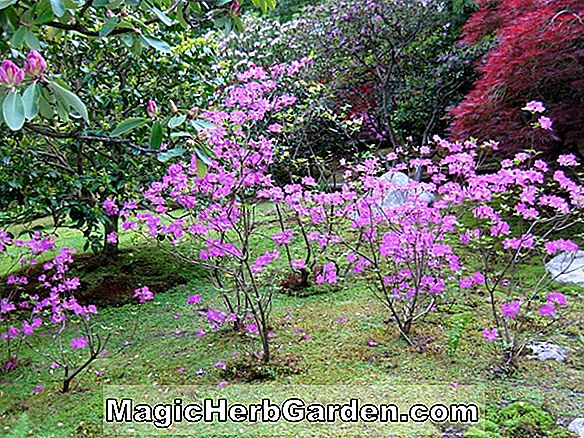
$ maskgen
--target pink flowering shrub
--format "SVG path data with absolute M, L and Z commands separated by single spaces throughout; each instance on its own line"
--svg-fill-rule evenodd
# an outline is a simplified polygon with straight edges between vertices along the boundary
M 8 371 L 17 367 L 20 350 L 25 345 L 29 346 L 36 354 L 51 360 L 51 370 L 61 369 L 63 373 L 62 382 L 62 391 L 67 393 L 73 380 L 100 356 L 107 353 L 106 349 L 111 333 L 91 321 L 98 312 L 95 305 L 83 305 L 78 302 L 74 294 L 80 285 L 79 279 L 71 275 L 70 268 L 73 261 L 74 249 L 65 247 L 58 249 L 52 237 L 44 237 L 36 233 L 30 240 L 12 239 L 7 231 L 0 231 L 0 252 L 5 256 L 16 261 L 13 267 L 18 274 L 8 275 L 0 300 L 0 323 L 4 326 L 1 333 L 4 370 Z M 30 338 L 43 329 L 52 335 L 56 349 L 43 349 Z M 141 302 L 152 299 L 152 295 L 146 287 L 136 292 Z
M 209 309 L 208 318 L 215 329 L 229 323 L 239 330 L 252 331 L 261 342 L 261 357 L 268 362 L 270 357 L 269 342 L 271 297 L 274 288 L 272 262 L 280 258 L 280 248 L 293 237 L 287 229 L 275 236 L 272 249 L 258 251 L 264 232 L 256 222 L 256 212 L 263 200 L 256 193 L 272 188 L 273 184 L 269 171 L 276 147 L 274 137 L 278 132 L 272 121 L 274 115 L 295 104 L 296 98 L 292 95 L 279 92 L 281 84 L 298 73 L 307 60 L 297 66 L 276 65 L 269 69 L 253 66 L 246 71 L 238 72 L 236 83 L 218 96 L 215 107 L 201 114 L 208 122 L 203 134 L 212 152 L 208 160 L 203 160 L 200 155 L 193 154 L 190 161 L 171 165 L 162 179 L 152 184 L 143 194 L 153 212 L 135 214 L 137 221 L 143 224 L 151 237 L 166 237 L 172 243 L 174 252 L 183 259 L 206 268 L 213 282 L 222 295 L 225 306 L 225 310 Z M 180 209 L 180 214 L 174 215 L 175 209 Z
M 306 182 L 266 190 L 273 201 L 278 201 L 304 220 L 303 232 L 309 239 L 319 243 L 321 250 L 328 247 L 332 259 L 315 278 L 318 283 L 337 282 L 341 252 L 354 274 L 362 275 L 386 307 L 401 336 L 408 341 L 412 325 L 440 307 L 440 302 L 448 295 L 455 300 L 476 289 L 485 289 L 488 293 L 494 326 L 485 328 L 483 335 L 487 341 L 498 341 L 511 364 L 533 335 L 552 325 L 566 309 L 567 301 L 565 296 L 550 289 L 553 278 L 544 272 L 536 282 L 526 282 L 522 275 L 523 267 L 540 259 L 540 267 L 559 252 L 576 252 L 579 245 L 565 237 L 566 233 L 581 221 L 584 189 L 577 181 L 575 156 L 560 156 L 557 163 L 547 164 L 531 152 L 520 153 L 512 160 L 505 160 L 496 168 L 486 158 L 498 145 L 492 142 L 480 144 L 474 141 L 454 143 L 435 137 L 433 146 L 423 153 L 434 158 L 414 159 L 395 168 L 413 174 L 422 169 L 426 183 L 411 181 L 407 187 L 397 187 L 388 181 L 377 177 L 381 166 L 377 159 L 365 159 L 361 164 L 348 166 L 345 176 L 347 182 L 339 192 L 322 193 Z M 403 191 L 405 203 L 383 207 L 383 200 L 389 190 Z M 528 110 L 540 114 L 540 106 L 530 102 Z M 275 237 L 279 243 L 285 240 L 284 230 Z M 537 129 L 546 129 L 539 120 L 533 126 Z
M 316 283 L 335 283 L 340 280 L 340 266 L 348 264 L 351 274 L 362 276 L 371 286 L 376 296 L 383 302 L 402 337 L 411 343 L 409 335 L 414 322 L 422 319 L 435 308 L 441 297 L 454 285 L 458 286 L 457 280 L 460 270 L 460 261 L 453 248 L 448 242 L 448 236 L 455 232 L 456 218 L 444 204 L 431 205 L 416 194 L 422 184 L 414 183 L 403 192 L 412 195 L 408 202 L 396 208 L 382 208 L 382 201 L 387 190 L 396 187 L 385 179 L 378 179 L 376 175 L 381 167 L 379 160 L 370 158 L 357 165 L 348 166 L 345 175 L 347 181 L 340 192 L 322 193 L 317 190 L 309 179 L 304 178 L 301 184 L 287 185 L 282 189 L 274 188 L 270 190 L 271 197 L 278 201 L 278 192 L 282 194 L 281 203 L 301 219 L 303 233 L 308 241 L 317 245 L 313 252 L 330 258 L 316 275 Z M 310 251 L 306 261 L 310 261 Z

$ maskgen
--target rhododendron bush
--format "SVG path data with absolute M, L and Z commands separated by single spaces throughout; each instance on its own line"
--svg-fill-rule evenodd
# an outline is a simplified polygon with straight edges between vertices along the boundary
M 163 180 L 152 185 L 144 194 L 156 214 L 141 212 L 136 215 L 152 236 L 167 236 L 180 257 L 206 267 L 224 299 L 225 310 L 207 309 L 205 316 L 212 329 L 228 324 L 260 338 L 263 347 L 255 355 L 269 361 L 270 306 L 276 278 L 295 279 L 295 286 L 341 282 L 347 276 L 360 275 L 384 305 L 400 336 L 412 345 L 412 327 L 443 307 L 443 303 L 464 300 L 470 291 L 486 290 L 493 323 L 484 329 L 484 337 L 502 348 L 510 365 L 535 333 L 550 327 L 568 305 L 564 296 L 548 289 L 552 279 L 545 275 L 534 285 L 521 277 L 521 266 L 539 256 L 543 263 L 559 251 L 577 251 L 578 244 L 557 236 L 580 221 L 583 188 L 560 167 L 576 165 L 574 156 L 562 156 L 558 162 L 548 164 L 531 152 L 522 153 L 493 169 L 491 155 L 500 146 L 494 142 L 478 143 L 474 141 L 452 143 L 435 136 L 432 146 L 423 148 L 424 156 L 396 166 L 393 172 L 422 173 L 424 182 L 411 181 L 405 188 L 378 176 L 381 166 L 378 158 L 367 158 L 352 164 L 340 161 L 345 170 L 345 182 L 340 191 L 322 191 L 310 176 L 284 186 L 273 183 L 270 175 L 275 139 L 268 136 L 279 132 L 270 121 L 270 114 L 294 103 L 295 97 L 275 93 L 282 74 L 295 74 L 296 69 L 280 64 L 269 70 L 256 66 L 238 75 L 238 83 L 226 90 L 224 103 L 204 115 L 214 125 L 204 132 L 213 152 L 207 165 L 195 154 L 190 161 L 172 165 Z M 256 222 L 256 209 L 267 201 L 279 230 L 271 235 L 272 247 L 268 249 L 259 242 L 269 236 Z M 537 116 L 532 129 L 548 129 L 551 120 L 541 114 L 546 110 L 540 102 L 532 101 L 524 108 Z M 392 206 L 385 203 L 388 191 L 401 191 L 406 201 Z
M 91 321 L 98 312 L 96 306 L 91 304 L 85 305 L 80 303 L 74 295 L 80 284 L 79 279 L 71 274 L 71 270 L 75 249 L 66 247 L 58 248 L 53 236 L 44 237 L 37 233 L 27 240 L 13 238 L 9 232 L 0 231 L 0 251 L 2 256 L 13 261 L 13 270 L 18 273 L 7 276 L 0 302 L 0 321 L 3 327 L 1 334 L 2 344 L 2 365 L 6 372 L 18 367 L 21 350 L 26 345 L 52 372 L 62 372 L 62 392 L 68 392 L 74 379 L 87 369 L 100 356 L 108 354 L 107 348 L 113 331 L 109 328 Z M 54 348 L 44 348 L 32 339 L 43 330 L 47 331 L 54 343 Z M 141 303 L 154 298 L 146 287 L 135 292 Z
M 310 61 L 305 59 L 288 65 L 278 64 L 268 70 L 255 66 L 237 74 L 237 82 L 218 97 L 217 107 L 202 114 L 210 126 L 205 129 L 205 137 L 212 153 L 208 160 L 202 160 L 199 155 L 193 154 L 190 161 L 171 165 L 162 180 L 152 184 L 143 195 L 155 213 L 137 213 L 136 219 L 145 224 L 151 236 L 166 236 L 175 246 L 177 254 L 183 259 L 206 267 L 215 285 L 222 293 L 226 309 L 209 309 L 206 315 L 211 327 L 217 329 L 231 322 L 236 329 L 250 333 L 261 340 L 261 349 L 255 354 L 267 362 L 270 357 L 269 341 L 270 325 L 269 319 L 273 282 L 270 266 L 280 255 L 279 247 L 292 238 L 285 230 L 274 238 L 273 249 L 258 252 L 264 232 L 256 222 L 256 210 L 260 199 L 256 193 L 273 186 L 268 170 L 274 155 L 274 138 L 282 128 L 272 119 L 274 114 L 294 104 L 296 96 L 279 93 L 279 84 L 296 75 Z M 171 218 L 169 223 L 162 216 L 168 213 Z M 180 212 L 172 213 L 174 208 L 181 208 Z M 185 241 L 192 245 L 178 245 Z M 126 226 L 133 227 L 134 221 Z

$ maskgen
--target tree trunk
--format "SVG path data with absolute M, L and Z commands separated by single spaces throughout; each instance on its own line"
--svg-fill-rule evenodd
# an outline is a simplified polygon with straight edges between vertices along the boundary
M 104 225 L 104 244 L 102 252 L 102 256 L 107 259 L 114 259 L 117 257 L 119 250 L 119 246 L 118 239 L 115 240 L 115 243 L 108 241 L 108 236 L 112 233 L 118 235 L 119 223 L 119 215 L 112 215 L 114 216 L 109 216 L 107 220 Z

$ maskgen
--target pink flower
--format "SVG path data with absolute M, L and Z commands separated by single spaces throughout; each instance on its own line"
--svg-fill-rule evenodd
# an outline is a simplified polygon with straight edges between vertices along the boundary
M 228 382 L 226 381 L 220 381 L 217 385 L 217 386 L 222 387 L 227 386 L 228 384 Z
M 543 116 L 541 116 L 538 120 L 539 125 L 541 128 L 545 130 L 552 131 L 552 125 L 553 121 L 549 117 Z
M 72 349 L 74 350 L 86 348 L 88 345 L 88 339 L 84 337 L 78 337 L 80 338 L 76 338 L 72 339 L 70 344 Z
M 369 345 L 367 346 L 374 347 L 378 345 L 378 344 L 374 339 L 370 339 L 371 340 L 368 340 L 367 344 Z
M 114 200 L 110 198 L 109 198 L 104 201 L 103 206 L 107 215 L 112 216 L 116 215 L 119 211 L 119 207 L 118 206 Z
M 539 315 L 542 316 L 554 316 L 555 312 L 555 308 L 553 304 L 544 304 L 539 307 Z
M 35 50 L 33 50 L 27 55 L 27 59 L 24 64 L 24 68 L 27 73 L 33 76 L 39 77 L 43 74 L 47 67 L 46 62 L 44 58 L 40 53 Z
M 107 234 L 106 239 L 107 243 L 112 244 L 117 244 L 118 242 L 118 235 L 114 232 Z
M 339 317 L 337 320 L 337 323 L 340 324 L 344 324 L 346 321 L 347 320 L 343 317 Z
M 196 294 L 189 296 L 187 299 L 187 304 L 193 305 L 194 304 L 199 304 L 202 302 L 202 298 L 201 295 L 197 294 Z
M 50 365 L 50 369 L 56 369 L 60 367 L 60 364 L 56 362 L 52 362 Z
M 282 125 L 276 123 L 269 125 L 268 128 L 267 128 L 269 132 L 274 133 L 278 133 L 282 131 Z
M 147 102 L 146 109 L 146 113 L 147 113 L 149 117 L 153 118 L 157 115 L 158 111 L 158 109 L 156 101 L 150 98 Z
M 11 61 L 9 60 L 4 60 L 0 66 L 0 82 L 4 84 L 7 87 L 12 88 L 18 86 L 24 79 L 24 71 Z
M 484 329 L 482 333 L 484 338 L 485 339 L 490 342 L 491 342 L 495 341 L 498 336 L 498 330 L 495 328 L 491 329 Z
M 545 108 L 542 102 L 538 101 L 529 101 L 523 109 L 530 112 L 535 113 L 541 113 L 545 111 Z
M 149 289 L 146 285 L 141 288 L 139 288 L 134 291 L 134 297 L 138 298 L 140 303 L 141 304 L 154 299 L 154 295 Z
M 565 154 L 559 156 L 557 161 L 559 165 L 568 167 L 575 166 L 578 164 L 576 158 L 574 154 Z
M 219 368 L 223 368 L 223 370 L 226 366 L 226 363 L 222 361 L 220 361 L 215 363 L 215 367 Z
M 294 259 L 292 260 L 291 261 L 291 267 L 296 270 L 299 270 L 305 268 L 306 264 L 305 260 L 303 259 Z
M 35 395 L 41 392 L 44 388 L 42 385 L 38 385 L 33 389 L 32 394 L 34 394 Z
M 279 246 L 282 246 L 290 243 L 290 242 L 293 237 L 293 231 L 289 229 L 285 230 L 281 232 L 275 233 L 272 236 L 273 241 Z
M 554 303 L 564 307 L 567 305 L 567 301 L 565 296 L 561 293 L 557 292 L 553 292 L 548 295 L 547 298 L 548 303 Z
M 337 277 L 336 266 L 334 262 L 330 262 L 324 265 L 322 273 L 318 274 L 315 281 L 317 285 L 318 284 L 328 283 L 333 284 L 337 282 Z
M 186 372 L 186 368 L 180 368 L 175 372 L 180 373 L 184 373 Z
M 520 309 L 520 305 L 521 305 L 519 301 L 514 301 L 503 304 L 501 307 L 501 312 L 503 313 L 504 317 L 510 319 L 514 319 L 517 315 Z
M 572 252 L 576 252 L 579 248 L 577 244 L 576 244 L 570 240 L 564 239 L 558 239 L 551 241 L 545 242 L 544 246 L 548 255 L 552 255 L 560 251 Z

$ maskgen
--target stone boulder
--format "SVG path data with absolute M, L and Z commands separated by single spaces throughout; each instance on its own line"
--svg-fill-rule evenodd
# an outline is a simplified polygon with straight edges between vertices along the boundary
M 577 437 L 582 438 L 584 438 L 584 418 L 576 418 L 569 424 L 568 429 L 570 432 L 574 433 Z
M 579 251 L 575 252 L 563 252 L 557 255 L 548 262 L 545 266 L 550 275 L 558 282 L 575 284 L 584 287 L 584 251 Z
M 558 362 L 563 362 L 566 358 L 569 352 L 570 351 L 553 343 L 545 342 L 537 342 L 527 345 L 527 348 L 532 350 L 533 355 L 527 358 L 534 359 L 539 359 L 540 361 L 551 360 L 555 360 Z
M 401 172 L 390 171 L 381 176 L 380 179 L 383 179 L 393 184 L 393 187 L 388 188 L 381 201 L 378 207 L 385 208 L 391 208 L 398 207 L 402 205 L 412 198 L 429 203 L 435 200 L 434 194 L 425 191 L 420 187 L 416 187 L 408 188 L 411 184 L 416 185 L 417 183 L 407 175 Z

